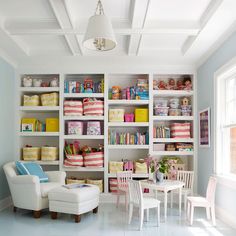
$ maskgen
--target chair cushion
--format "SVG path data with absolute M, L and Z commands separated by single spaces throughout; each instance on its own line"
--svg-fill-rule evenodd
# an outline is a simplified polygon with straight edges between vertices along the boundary
M 31 175 L 38 176 L 41 183 L 44 182 L 48 182 L 48 177 L 42 169 L 42 168 L 39 164 L 32 162 L 26 162 L 28 163 L 17 161 L 16 164 L 16 168 L 19 174 L 22 175 Z
M 56 182 L 50 182 L 46 183 L 42 183 L 40 184 L 41 196 L 44 197 L 48 197 L 48 192 L 53 189 L 58 187 L 62 185 L 61 184 Z

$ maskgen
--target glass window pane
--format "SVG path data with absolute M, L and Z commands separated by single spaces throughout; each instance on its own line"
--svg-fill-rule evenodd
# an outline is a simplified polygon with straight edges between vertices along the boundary
M 230 131 L 230 170 L 231 174 L 236 174 L 236 128 L 231 128 Z

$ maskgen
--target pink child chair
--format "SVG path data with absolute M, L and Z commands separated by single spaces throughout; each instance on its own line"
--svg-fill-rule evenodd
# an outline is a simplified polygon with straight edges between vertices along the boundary
M 132 171 L 120 171 L 122 172 L 117 172 L 117 208 L 119 205 L 120 195 L 125 195 L 125 201 L 126 211 L 128 208 L 128 180 L 132 180 Z

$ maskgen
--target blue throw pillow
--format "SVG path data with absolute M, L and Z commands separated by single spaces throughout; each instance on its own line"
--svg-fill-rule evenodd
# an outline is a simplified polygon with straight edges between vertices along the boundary
M 39 177 L 40 182 L 48 182 L 48 177 L 45 173 L 40 165 L 36 163 L 32 162 L 27 162 L 29 163 L 17 161 L 16 164 L 16 168 L 20 175 L 34 175 Z

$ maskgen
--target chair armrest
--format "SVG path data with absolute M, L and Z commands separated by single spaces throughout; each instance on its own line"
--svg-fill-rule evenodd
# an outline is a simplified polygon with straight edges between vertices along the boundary
M 15 176 L 11 178 L 12 183 L 15 184 L 39 184 L 40 182 L 38 177 L 37 176 L 29 175 L 17 175 L 19 176 Z
M 66 173 L 62 171 L 49 171 L 45 172 L 47 175 L 49 179 L 49 182 L 58 182 L 62 184 L 65 184 Z

